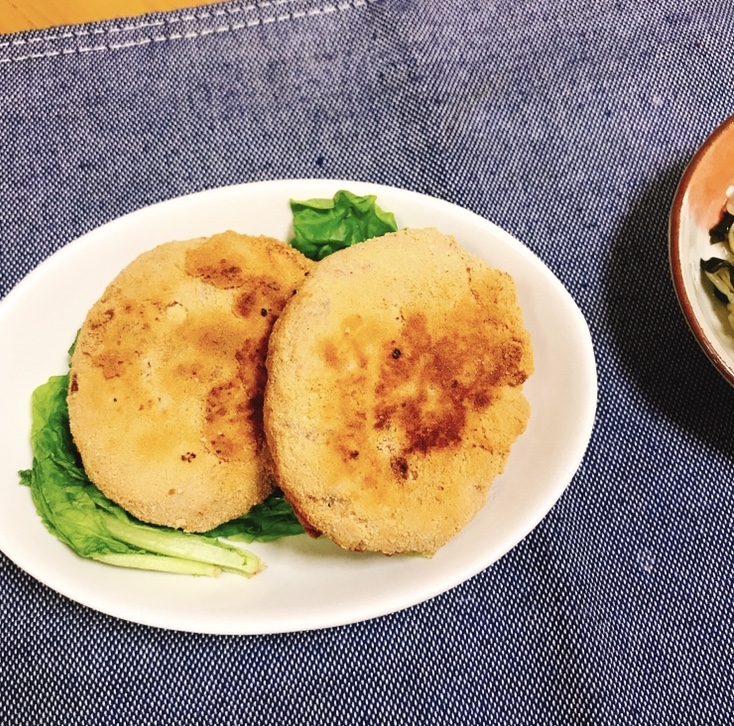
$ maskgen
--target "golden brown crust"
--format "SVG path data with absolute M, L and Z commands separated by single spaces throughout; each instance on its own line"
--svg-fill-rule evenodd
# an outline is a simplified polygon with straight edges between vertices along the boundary
M 523 324 L 512 279 L 465 252 L 454 240 L 433 230 L 405 230 L 340 251 L 320 262 L 276 324 L 269 344 L 264 414 L 266 435 L 274 457 L 279 483 L 304 525 L 349 549 L 432 553 L 454 536 L 483 506 L 492 480 L 502 471 L 513 441 L 525 428 L 530 411 L 521 386 L 533 369 L 531 342 Z
M 279 240 L 227 232 L 210 238 L 167 243 L 141 255 L 120 273 L 89 312 L 79 335 L 72 361 L 68 401 L 71 429 L 89 477 L 106 495 L 141 520 L 191 531 L 206 531 L 249 510 L 273 491 L 272 464 L 262 428 L 262 401 L 266 375 L 265 358 L 272 324 L 314 263 Z

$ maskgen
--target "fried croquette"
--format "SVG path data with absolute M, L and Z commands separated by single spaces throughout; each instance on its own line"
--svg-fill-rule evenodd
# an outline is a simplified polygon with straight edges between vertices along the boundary
M 278 483 L 305 528 L 312 534 L 323 533 L 343 548 L 361 551 L 433 553 L 455 536 L 484 505 L 492 482 L 503 469 L 514 441 L 524 430 L 531 412 L 522 387 L 534 368 L 531 341 L 523 323 L 512 278 L 462 249 L 454 239 L 433 229 L 404 230 L 336 252 L 315 267 L 274 326 L 268 349 L 264 417 L 265 433 L 273 457 Z
M 212 237 L 166 243 L 140 255 L 116 277 L 90 311 L 80 331 L 72 358 L 68 399 L 71 432 L 90 480 L 108 497 L 140 520 L 194 532 L 207 531 L 244 513 L 267 497 L 274 488 L 271 457 L 263 433 L 262 412 L 267 344 L 274 321 L 314 264 L 299 252 L 277 239 L 226 232 Z

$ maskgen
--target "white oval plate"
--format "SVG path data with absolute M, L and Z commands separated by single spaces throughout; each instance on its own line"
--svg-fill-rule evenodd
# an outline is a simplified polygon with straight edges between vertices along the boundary
M 39 265 L 0 302 L 0 373 L 3 401 L 0 417 L 0 548 L 18 566 L 55 591 L 99 611 L 144 625 L 210 634 L 260 634 L 315 629 L 357 622 L 403 609 L 444 592 L 490 566 L 531 531 L 561 496 L 580 464 L 592 430 L 596 407 L 597 380 L 590 334 L 582 314 L 559 281 L 536 256 L 506 232 L 473 213 L 443 201 L 391 187 L 336 180 L 286 180 L 216 189 L 154 205 L 106 224 L 71 243 Z M 400 227 L 434 226 L 455 237 L 468 250 L 515 277 L 523 313 L 534 344 L 536 371 L 524 388 L 533 410 L 527 430 L 514 445 L 505 471 L 494 483 L 486 506 L 462 532 L 431 559 L 345 552 L 324 538 L 313 540 L 304 535 L 249 547 L 267 563 L 266 571 L 249 580 L 228 573 L 216 580 L 120 569 L 81 559 L 46 531 L 32 504 L 29 490 L 18 483 L 18 470 L 30 467 L 30 399 L 32 390 L 50 376 L 68 370 L 66 352 L 88 310 L 114 276 L 139 253 L 167 240 L 195 238 L 229 229 L 287 239 L 291 225 L 289 198 L 329 197 L 343 187 L 358 194 L 376 194 L 381 208 L 394 212 Z

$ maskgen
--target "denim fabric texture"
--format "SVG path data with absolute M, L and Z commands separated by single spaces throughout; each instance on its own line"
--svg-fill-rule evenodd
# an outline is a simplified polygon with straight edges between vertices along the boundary
M 535 530 L 494 566 L 434 600 L 372 621 L 321 631 L 257 637 L 219 637 L 155 630 L 96 613 L 45 588 L 0 554 L 0 724 L 46 724 L 724 724 L 734 717 L 734 438 L 732 419 L 734 393 L 700 351 L 680 314 L 667 270 L 667 218 L 674 191 L 688 160 L 711 131 L 734 111 L 731 51 L 734 17 L 727 3 L 518 0 L 423 2 L 416 0 L 254 0 L 102 23 L 0 37 L 0 295 L 6 293 L 46 256 L 98 225 L 155 202 L 213 187 L 283 177 L 353 178 L 404 187 L 458 203 L 506 228 L 542 258 L 571 292 L 589 323 L 597 356 L 599 383 L 598 421 L 582 465 L 563 497 Z

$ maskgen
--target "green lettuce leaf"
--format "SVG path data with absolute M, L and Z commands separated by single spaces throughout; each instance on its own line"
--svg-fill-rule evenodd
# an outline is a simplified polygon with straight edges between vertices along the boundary
M 220 540 L 216 533 L 192 534 L 139 522 L 107 498 L 86 476 L 70 432 L 66 399 L 69 375 L 53 377 L 34 391 L 32 398 L 32 423 L 31 438 L 33 453 L 33 468 L 20 472 L 21 483 L 29 486 L 34 504 L 46 528 L 80 556 L 119 566 L 189 574 L 215 576 L 226 570 L 249 577 L 262 569 L 262 562 L 253 554 Z M 287 527 L 288 513 L 283 510 L 279 533 L 269 531 L 267 525 L 270 514 L 254 514 L 240 532 L 247 541 L 259 540 L 259 535 L 272 539 L 286 531 L 291 534 L 295 533 L 297 520 L 290 510 L 291 525 Z M 238 532 L 238 526 L 234 523 L 228 532 L 235 536 Z
M 220 537 L 239 542 L 269 542 L 285 537 L 301 534 L 305 531 L 290 506 L 281 493 L 277 492 L 260 504 L 255 506 L 246 514 L 229 522 L 225 523 L 206 533 L 206 536 Z
M 393 214 L 382 210 L 376 203 L 375 195 L 357 196 L 346 190 L 336 192 L 333 199 L 314 199 L 303 201 L 291 200 L 290 205 L 293 216 L 294 236 L 290 243 L 312 260 L 319 260 L 338 250 L 369 239 L 397 230 L 397 225 Z

